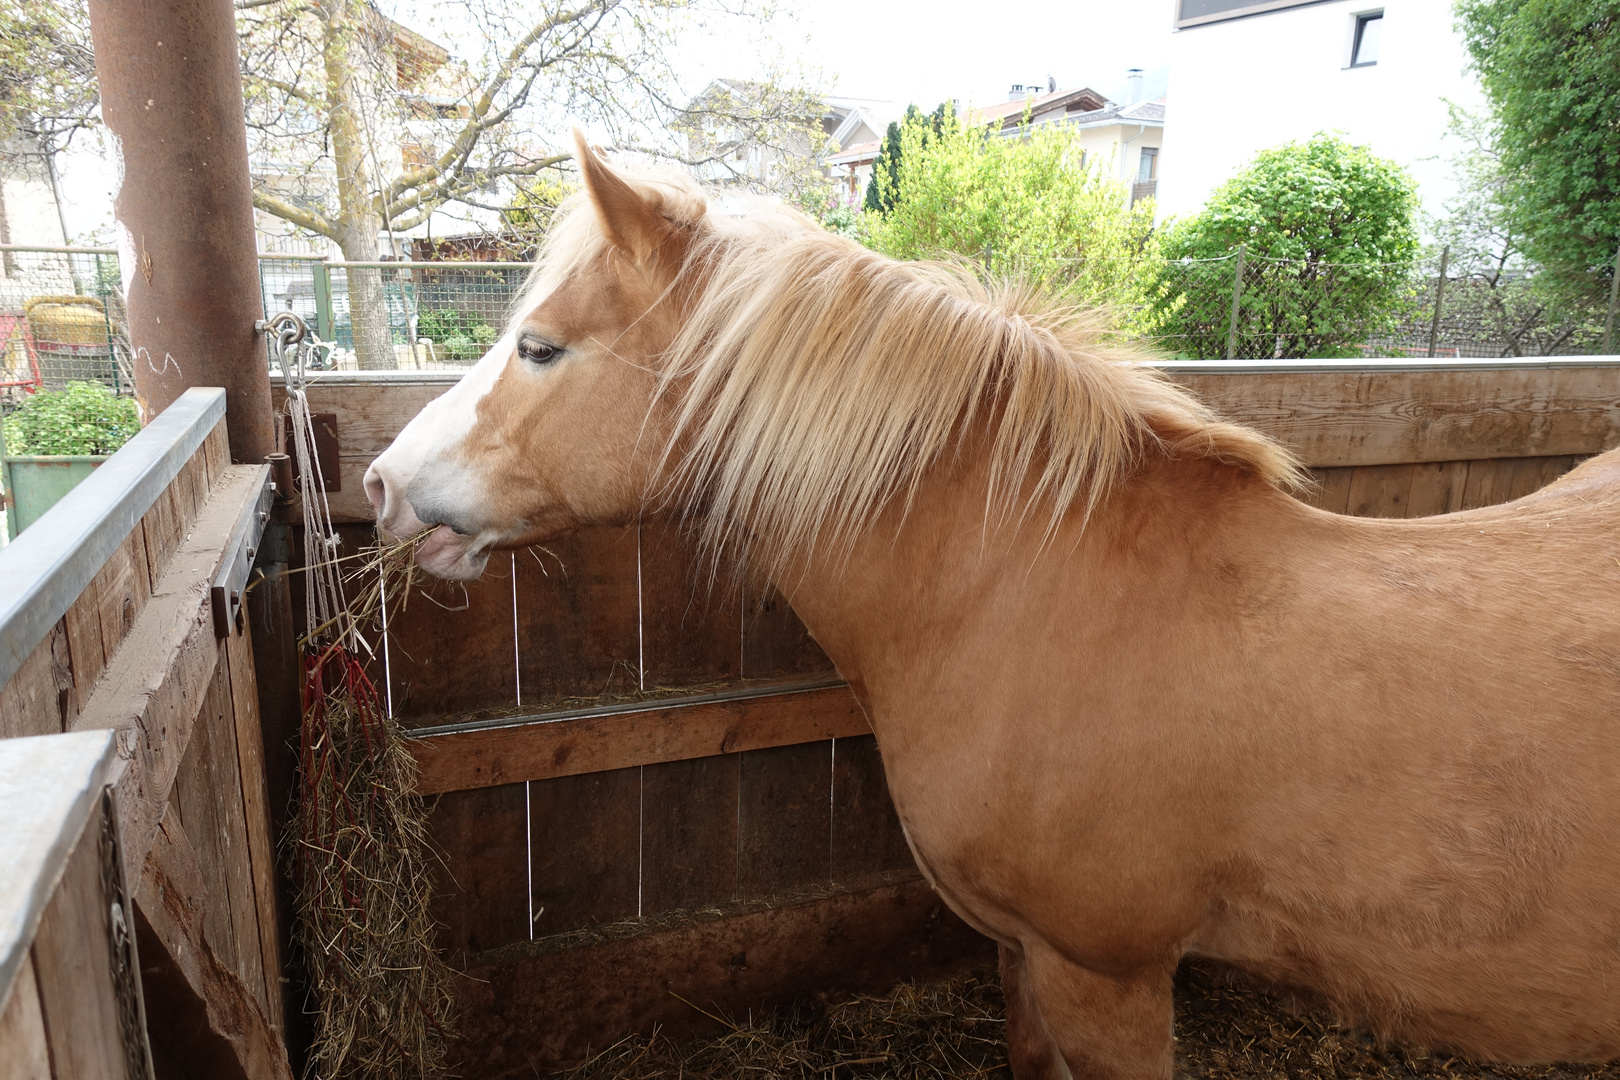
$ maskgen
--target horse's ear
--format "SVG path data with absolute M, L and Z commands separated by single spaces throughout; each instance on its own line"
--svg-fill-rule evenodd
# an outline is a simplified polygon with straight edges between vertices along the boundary
M 604 232 L 611 243 L 632 255 L 638 263 L 646 264 L 652 261 L 657 251 L 675 233 L 676 227 L 660 212 L 660 207 L 650 202 L 614 171 L 589 147 L 582 133 L 577 128 L 573 131 L 576 148 L 576 156 L 586 188 Z

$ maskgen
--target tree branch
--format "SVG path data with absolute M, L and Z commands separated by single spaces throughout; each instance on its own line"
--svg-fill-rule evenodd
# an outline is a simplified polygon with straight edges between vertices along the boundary
M 260 189 L 252 191 L 252 202 L 255 207 L 298 226 L 335 240 L 339 239 L 338 229 L 322 215 L 299 208 L 281 197 Z
M 476 171 L 477 180 L 469 180 L 464 176 L 443 183 L 426 192 L 420 190 L 393 203 L 386 221 L 397 231 L 407 231 L 426 220 L 437 206 L 447 201 L 460 201 L 461 196 L 475 191 L 490 179 L 508 176 L 532 176 L 569 159 L 569 154 L 557 154 L 520 165 L 506 166 L 493 166 Z M 413 210 L 417 211 L 406 219 L 397 216 Z

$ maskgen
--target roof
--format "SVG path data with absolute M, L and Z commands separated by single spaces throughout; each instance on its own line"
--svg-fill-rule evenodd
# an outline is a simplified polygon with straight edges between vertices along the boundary
M 1163 126 L 1166 114 L 1166 97 L 1150 101 L 1142 101 L 1126 107 L 1110 103 L 1104 108 L 1068 115 L 1068 122 L 1081 127 L 1094 127 L 1118 124 L 1134 124 L 1150 126 Z
M 877 158 L 881 150 L 881 140 L 874 140 L 859 144 L 826 159 L 827 165 L 860 165 Z
M 983 122 L 999 120 L 1003 128 L 1017 126 L 1027 108 L 1037 120 L 1044 114 L 1061 110 L 1071 114 L 1077 111 L 1091 111 L 1103 108 L 1109 103 L 1104 96 L 1088 87 L 1070 90 L 1059 90 L 1052 93 L 1007 101 L 984 107 L 975 107 L 969 111 Z

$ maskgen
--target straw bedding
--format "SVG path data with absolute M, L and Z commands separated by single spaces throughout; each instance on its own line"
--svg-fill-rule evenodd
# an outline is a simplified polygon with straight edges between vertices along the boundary
M 985 969 L 947 981 L 898 987 L 890 994 L 827 1005 L 805 1003 L 741 1021 L 716 1017 L 728 1028 L 717 1038 L 678 1043 L 660 1036 L 627 1039 L 564 1075 L 569 1080 L 800 1080 L 860 1077 L 929 1080 L 963 1077 L 1010 1078 L 1002 1032 L 1004 1003 L 994 969 Z M 1323 1016 L 1295 1013 L 1280 1000 L 1237 983 L 1215 966 L 1185 964 L 1177 980 L 1176 1075 L 1199 1080 L 1475 1080 L 1620 1080 L 1620 1063 L 1603 1066 L 1512 1067 L 1488 1065 L 1380 1044 L 1367 1035 L 1339 1027 Z

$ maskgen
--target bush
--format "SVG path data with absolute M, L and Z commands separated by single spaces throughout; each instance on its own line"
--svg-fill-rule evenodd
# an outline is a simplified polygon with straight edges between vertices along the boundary
M 480 359 L 499 336 L 498 330 L 483 320 L 478 313 L 454 309 L 431 309 L 419 312 L 417 330 L 418 337 L 426 337 L 442 348 L 443 359 L 455 361 Z
M 882 170 L 875 174 L 890 209 L 871 226 L 870 247 L 898 259 L 961 258 L 983 263 L 988 273 L 1020 276 L 1034 285 L 1063 291 L 1079 301 L 1116 306 L 1123 313 L 1139 306 L 1140 265 L 1152 255 L 1152 202 L 1127 208 L 1128 190 L 1108 162 L 1085 162 L 1078 131 L 1063 125 L 1041 126 L 1025 137 L 1002 137 L 993 126 L 963 124 L 946 105 L 939 117 L 910 116 L 900 131 L 902 167 L 893 186 Z
M 110 455 L 129 440 L 140 428 L 139 414 L 134 399 L 127 397 L 117 397 L 104 385 L 94 382 L 76 382 L 59 391 L 42 391 L 29 396 L 19 408 L 3 422 L 7 455 Z
M 1393 325 L 1411 299 L 1411 273 L 1419 251 L 1416 186 L 1402 167 L 1331 135 L 1320 134 L 1303 143 L 1289 143 L 1259 153 L 1251 165 L 1215 191 L 1200 214 L 1165 228 L 1160 247 L 1167 260 L 1152 286 L 1152 321 L 1160 337 L 1182 354 L 1204 359 L 1226 355 L 1235 255 L 1241 244 L 1245 252 L 1245 268 L 1238 322 L 1238 358 L 1299 358 L 1355 355 L 1361 342 Z

